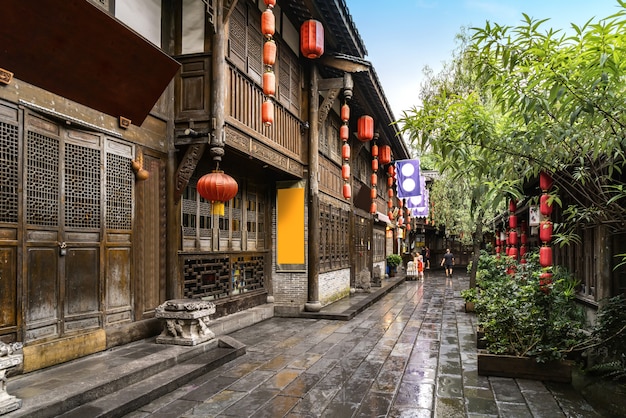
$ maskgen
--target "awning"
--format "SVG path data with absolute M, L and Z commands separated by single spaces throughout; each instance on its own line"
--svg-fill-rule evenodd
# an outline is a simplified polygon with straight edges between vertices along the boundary
M 388 216 L 382 213 L 378 212 L 377 211 L 374 215 L 374 220 L 377 222 L 383 223 L 389 226 L 391 226 L 393 225 Z
M 3 0 L 1 8 L 2 20 L 0 27 L 0 67 L 14 73 L 14 77 L 117 118 L 121 116 L 130 119 L 134 125 L 141 125 L 181 65 L 155 46 L 117 20 L 86 0 L 39 0 L 35 1 L 15 0 Z

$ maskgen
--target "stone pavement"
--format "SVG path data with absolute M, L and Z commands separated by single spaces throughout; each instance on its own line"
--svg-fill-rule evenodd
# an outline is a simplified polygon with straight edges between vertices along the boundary
M 129 418 L 152 417 L 450 417 L 602 417 L 567 384 L 546 384 L 537 381 L 481 376 L 477 375 L 477 362 L 474 314 L 465 313 L 460 290 L 468 287 L 465 275 L 446 280 L 442 271 L 427 271 L 424 282 L 408 281 L 402 283 L 348 321 L 301 318 L 273 318 L 229 335 L 247 346 L 245 355 L 219 367 L 125 416 Z

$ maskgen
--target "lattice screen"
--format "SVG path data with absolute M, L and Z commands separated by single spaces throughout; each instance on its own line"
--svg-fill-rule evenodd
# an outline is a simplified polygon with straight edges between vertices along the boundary
M 100 162 L 101 150 L 89 148 L 69 143 L 65 143 L 65 226 L 72 228 L 96 229 L 100 227 L 101 217 L 101 177 Z
M 32 225 L 55 226 L 59 223 L 58 215 L 59 211 L 59 141 L 41 134 L 29 131 L 27 137 L 27 182 L 26 191 L 27 195 L 26 212 L 27 222 Z
M 117 154 L 107 153 L 106 170 L 107 198 L 106 213 L 106 229 L 129 230 L 132 228 L 132 201 L 133 175 L 131 167 L 131 159 Z
M 0 222 L 5 222 L 16 223 L 18 219 L 18 159 L 19 155 L 18 151 L 18 128 L 16 126 L 1 122 L 0 125 Z

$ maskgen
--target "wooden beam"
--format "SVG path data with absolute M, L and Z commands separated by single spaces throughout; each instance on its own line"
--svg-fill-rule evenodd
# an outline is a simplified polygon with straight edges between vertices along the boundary
M 362 72 L 370 70 L 370 65 L 365 64 L 352 61 L 336 57 L 324 55 L 319 58 L 321 64 L 333 68 L 351 73 Z

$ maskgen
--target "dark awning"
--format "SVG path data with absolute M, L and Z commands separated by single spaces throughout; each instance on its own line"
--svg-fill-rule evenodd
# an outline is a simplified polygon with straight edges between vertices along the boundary
M 136 125 L 141 125 L 160 96 L 178 70 L 180 64 L 162 51 L 111 16 L 86 0 L 3 0 L 0 9 L 1 17 L 0 30 L 0 67 L 14 73 L 14 77 L 112 116 L 129 118 Z

